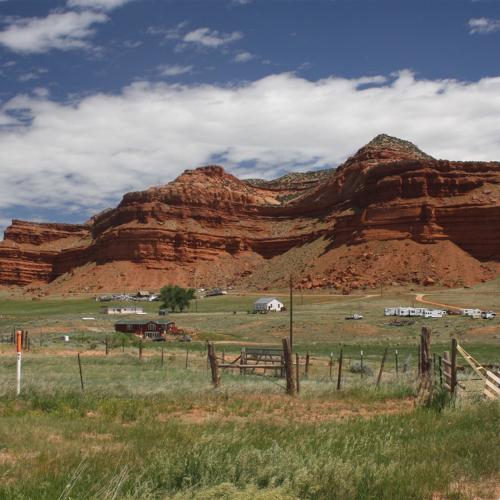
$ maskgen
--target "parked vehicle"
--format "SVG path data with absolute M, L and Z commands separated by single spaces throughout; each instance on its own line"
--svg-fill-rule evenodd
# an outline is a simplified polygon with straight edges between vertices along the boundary
M 363 319 L 363 315 L 356 313 L 354 313 L 350 315 L 345 317 L 345 320 L 359 320 Z
M 483 311 L 481 314 L 482 319 L 493 319 L 496 317 L 496 313 L 492 311 Z

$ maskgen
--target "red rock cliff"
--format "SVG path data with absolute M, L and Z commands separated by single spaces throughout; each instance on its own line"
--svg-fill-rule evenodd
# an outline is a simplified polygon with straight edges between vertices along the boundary
M 0 283 L 20 285 L 52 282 L 54 287 L 102 289 L 110 290 L 136 286 L 157 287 L 169 281 L 193 285 L 235 282 L 258 286 L 276 284 L 292 271 L 301 277 L 304 286 L 335 286 L 341 288 L 372 286 L 382 282 L 434 281 L 449 284 L 478 281 L 492 277 L 500 258 L 500 164 L 491 162 L 454 162 L 433 159 L 408 142 L 382 135 L 374 139 L 336 170 L 308 177 L 286 176 L 274 182 L 241 181 L 216 165 L 188 171 L 167 185 L 125 195 L 117 208 L 100 213 L 85 225 L 41 224 L 13 221 L 0 245 Z

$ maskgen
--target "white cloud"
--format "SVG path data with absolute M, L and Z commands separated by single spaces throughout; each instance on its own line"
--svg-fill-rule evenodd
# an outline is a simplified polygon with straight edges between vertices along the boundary
M 176 76 L 189 73 L 193 70 L 193 66 L 189 65 L 181 66 L 183 65 L 161 65 L 157 67 L 161 76 Z
M 45 68 L 36 68 L 31 71 L 26 73 L 24 73 L 18 76 L 18 81 L 23 83 L 26 82 L 38 79 L 40 78 L 40 76 L 48 72 L 49 71 Z
M 127 87 L 118 95 L 96 94 L 74 102 L 62 103 L 51 100 L 50 95 L 20 95 L 0 106 L 0 209 L 22 206 L 36 209 L 53 207 L 60 211 L 63 219 L 69 207 L 82 207 L 81 221 L 86 219 L 88 209 L 98 209 L 115 204 L 124 192 L 168 182 L 183 170 L 216 161 L 238 175 L 273 177 L 287 170 L 302 170 L 338 164 L 377 134 L 386 133 L 413 141 L 432 156 L 451 159 L 487 160 L 500 159 L 500 77 L 486 78 L 476 82 L 463 82 L 451 80 L 416 80 L 410 72 L 404 71 L 394 77 L 338 78 L 310 81 L 293 74 L 278 74 L 238 86 L 195 85 L 137 82 Z
M 54 49 L 65 50 L 89 48 L 90 46 L 87 40 L 94 34 L 93 25 L 106 22 L 109 18 L 102 13 L 86 11 L 78 12 L 67 11 L 69 12 L 54 12 L 43 18 L 23 18 L 15 20 L 0 32 L 0 43 L 13 51 L 23 53 L 43 53 Z
M 500 30 L 500 20 L 481 17 L 483 18 L 471 18 L 468 23 L 469 29 L 469 34 L 490 34 Z
M 253 2 L 253 0 L 232 0 L 231 4 L 234 5 L 239 5 L 237 6 L 245 5 L 249 4 Z
M 173 27 L 168 28 L 161 26 L 151 26 L 147 28 L 146 33 L 150 35 L 163 37 L 164 40 L 177 40 L 181 38 L 184 29 L 188 24 L 187 20 L 179 23 Z
M 68 0 L 67 4 L 69 8 L 70 7 L 90 8 L 91 9 L 104 10 L 108 11 L 124 5 L 132 0 Z
M 192 31 L 184 35 L 183 42 L 187 44 L 193 44 L 210 48 L 216 48 L 240 40 L 243 36 L 242 32 L 235 31 L 231 33 L 222 33 L 216 30 L 211 30 L 207 27 L 203 27 Z
M 233 61 L 233 62 L 240 63 L 248 62 L 251 60 L 255 59 L 255 55 L 249 52 L 239 52 L 234 56 Z

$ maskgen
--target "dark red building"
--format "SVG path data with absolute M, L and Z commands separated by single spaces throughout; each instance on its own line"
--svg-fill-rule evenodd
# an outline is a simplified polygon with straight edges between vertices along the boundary
M 174 322 L 165 320 L 123 320 L 115 323 L 115 331 L 125 333 L 133 333 L 143 338 L 148 338 L 154 340 L 164 340 L 166 334 L 176 330 Z

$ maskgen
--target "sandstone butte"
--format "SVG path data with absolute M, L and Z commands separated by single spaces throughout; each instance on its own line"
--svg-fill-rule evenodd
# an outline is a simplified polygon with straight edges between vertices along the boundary
M 168 283 L 195 286 L 238 286 L 263 289 L 283 286 L 291 272 L 298 288 L 332 287 L 345 293 L 361 288 L 410 283 L 447 286 L 467 285 L 494 278 L 500 273 L 500 162 L 461 162 L 433 159 L 409 142 L 380 134 L 338 168 L 304 174 L 290 174 L 274 181 L 240 180 L 218 166 L 208 166 L 186 171 L 172 182 L 163 186 L 126 194 L 116 208 L 106 210 L 82 225 L 13 221 L 0 245 L 0 285 L 5 286 L 23 286 L 25 291 L 36 293 L 101 292 L 159 288 Z

